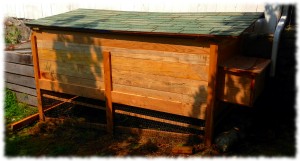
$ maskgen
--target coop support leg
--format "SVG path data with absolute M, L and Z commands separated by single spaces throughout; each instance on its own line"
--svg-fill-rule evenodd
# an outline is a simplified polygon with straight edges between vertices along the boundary
M 207 105 L 206 114 L 205 121 L 206 119 L 205 126 L 205 131 L 204 142 L 207 147 L 211 146 L 213 138 L 214 124 L 214 110 L 217 105 L 216 100 L 216 84 L 217 76 L 218 62 L 217 64 L 218 56 L 218 46 L 216 45 L 210 45 L 209 72 L 208 82 L 207 97 Z
M 111 53 L 106 51 L 104 51 L 103 54 L 104 73 L 104 75 L 105 91 L 106 105 L 106 109 L 107 127 L 107 132 L 113 134 L 114 130 L 114 111 L 112 103 L 111 93 L 112 89 L 112 84 L 111 59 Z
M 40 75 L 39 66 L 38 52 L 37 47 L 36 32 L 38 31 L 33 31 L 31 35 L 31 45 L 33 61 L 34 69 L 34 75 L 36 88 L 37 96 L 37 104 L 39 115 L 39 120 L 41 121 L 45 121 L 44 111 L 43 108 L 42 99 L 41 95 L 42 96 L 39 84 Z

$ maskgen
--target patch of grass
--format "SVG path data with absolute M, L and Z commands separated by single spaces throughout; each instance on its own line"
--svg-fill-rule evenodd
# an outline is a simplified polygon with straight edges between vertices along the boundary
M 11 124 L 9 123 L 15 122 L 35 113 L 37 113 L 37 108 L 29 106 L 29 105 L 22 103 L 18 102 L 15 94 L 13 91 L 6 89 L 5 92 L 5 103 L 4 107 L 5 111 L 5 118 L 6 124 Z

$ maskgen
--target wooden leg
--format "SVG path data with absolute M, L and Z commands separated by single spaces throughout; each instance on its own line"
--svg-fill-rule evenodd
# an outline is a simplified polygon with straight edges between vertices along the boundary
M 111 56 L 110 52 L 108 52 L 104 51 L 103 54 L 104 73 L 104 75 L 105 91 L 106 105 L 106 109 L 107 127 L 107 132 L 109 133 L 113 133 L 114 129 L 114 122 L 113 124 L 114 118 L 114 110 L 113 108 L 111 94 L 112 88 L 111 63 Z
M 34 74 L 36 86 L 37 97 L 38 105 L 37 103 L 39 113 L 39 117 L 40 121 L 44 121 L 45 119 L 43 108 L 42 99 L 41 95 L 42 96 L 39 84 L 40 74 L 39 69 L 39 65 L 37 49 L 37 43 L 35 33 L 35 31 L 34 30 L 31 36 L 31 44 L 33 60 L 34 70 Z
M 218 65 L 217 67 L 218 46 L 216 45 L 210 45 L 210 55 L 209 70 L 208 85 L 207 94 L 208 92 L 207 101 L 206 117 L 205 120 L 206 120 L 205 127 L 205 136 L 204 141 L 206 146 L 211 146 L 213 138 L 214 124 L 214 110 L 217 104 L 216 101 L 216 83 L 217 71 Z

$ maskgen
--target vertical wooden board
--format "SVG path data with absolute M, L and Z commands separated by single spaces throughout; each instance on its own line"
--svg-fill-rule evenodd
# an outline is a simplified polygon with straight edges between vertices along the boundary
M 104 51 L 103 54 L 103 58 L 104 58 L 103 62 L 104 66 L 104 72 L 105 76 L 104 77 L 105 89 L 106 107 L 106 112 L 107 126 L 107 130 L 109 133 L 113 133 L 114 129 L 114 111 L 112 103 L 112 97 L 111 93 L 112 89 L 112 78 L 111 61 L 111 56 L 110 52 Z
M 216 84 L 218 64 L 218 45 L 216 45 L 212 44 L 210 47 L 210 63 L 208 81 L 208 87 L 207 94 L 208 92 L 207 101 L 207 105 L 206 114 L 205 121 L 206 119 L 205 126 L 205 139 L 204 139 L 206 147 L 207 146 L 211 146 L 213 138 L 214 124 L 214 110 L 216 105 L 217 107 L 216 98 L 216 89 L 217 91 Z
M 34 73 L 35 82 L 36 86 L 37 98 L 37 105 L 39 113 L 39 117 L 40 121 L 44 121 L 45 119 L 43 107 L 42 98 L 41 94 L 42 95 L 39 84 L 40 74 L 40 69 L 38 56 L 37 45 L 37 39 L 36 34 L 39 32 L 33 31 L 31 37 L 31 46 L 33 59 Z

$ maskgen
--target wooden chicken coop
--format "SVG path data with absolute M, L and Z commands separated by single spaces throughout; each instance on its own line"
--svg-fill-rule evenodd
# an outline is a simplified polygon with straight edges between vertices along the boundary
M 264 80 L 264 71 L 270 61 L 264 59 L 243 57 L 240 51 L 240 37 L 263 13 L 174 13 L 136 12 L 84 9 L 78 9 L 65 13 L 32 21 L 26 24 L 33 30 L 31 38 L 38 100 L 38 105 L 40 120 L 44 120 L 43 108 L 41 97 L 41 90 L 46 90 L 64 93 L 106 101 L 106 108 L 107 128 L 109 132 L 113 132 L 114 124 L 114 111 L 113 104 L 116 103 L 198 119 L 205 120 L 205 145 L 211 145 L 217 102 L 218 100 L 251 106 L 261 91 Z

